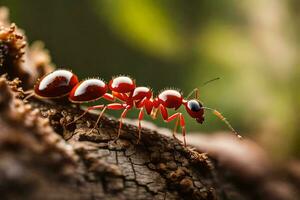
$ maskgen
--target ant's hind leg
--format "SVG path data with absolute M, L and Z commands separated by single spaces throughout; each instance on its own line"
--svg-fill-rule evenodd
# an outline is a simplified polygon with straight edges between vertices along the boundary
M 101 109 L 105 106 L 103 105 L 96 105 L 98 106 L 93 106 L 89 107 L 77 118 L 73 120 L 73 121 L 66 124 L 67 126 L 79 120 L 80 119 L 90 111 L 93 110 L 97 109 Z
M 100 120 L 104 113 L 107 108 L 105 105 L 104 107 L 100 113 L 98 117 L 96 123 L 95 121 L 94 127 L 88 132 L 90 133 L 95 129 L 96 129 L 97 126 Z
M 118 134 L 115 140 L 116 142 L 117 138 L 118 140 L 121 134 L 121 131 L 123 123 L 123 118 L 125 118 L 127 113 L 129 109 L 130 108 L 125 108 L 121 115 L 120 120 L 119 118 L 119 123 Z
M 142 130 L 141 122 L 144 116 L 144 108 L 141 108 L 139 114 L 138 118 L 139 122 L 138 127 L 138 137 L 137 144 L 139 144 L 141 137 L 141 128 Z
M 105 109 L 114 110 L 119 110 L 124 109 L 124 110 L 121 115 L 120 119 L 120 123 L 117 137 L 114 141 L 118 139 L 119 138 L 122 126 L 122 122 L 123 118 L 127 115 L 126 114 L 131 107 L 129 107 L 127 106 L 126 108 L 126 104 L 114 103 L 112 103 L 107 105 L 106 104 Z

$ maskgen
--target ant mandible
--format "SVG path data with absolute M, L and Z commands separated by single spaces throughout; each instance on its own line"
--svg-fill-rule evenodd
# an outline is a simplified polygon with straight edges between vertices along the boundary
M 34 96 L 41 98 L 46 98 L 50 99 L 68 96 L 69 101 L 73 103 L 83 103 L 95 101 L 101 98 L 114 102 L 106 105 L 102 104 L 88 107 L 85 112 L 72 122 L 73 123 L 85 115 L 89 110 L 102 109 L 93 129 L 96 127 L 106 109 L 117 110 L 123 110 L 120 118 L 117 139 L 119 138 L 121 132 L 123 121 L 128 111 L 134 107 L 139 109 L 138 121 L 138 144 L 140 140 L 142 127 L 141 122 L 144 116 L 144 111 L 154 119 L 156 119 L 158 113 L 160 112 L 165 122 L 170 122 L 176 119 L 175 127 L 173 133 L 173 137 L 176 138 L 175 134 L 179 125 L 181 126 L 184 143 L 186 147 L 186 137 L 185 122 L 183 114 L 179 111 L 169 117 L 168 109 L 172 109 L 176 110 L 183 105 L 190 117 L 194 118 L 197 122 L 202 124 L 204 120 L 204 110 L 209 110 L 226 124 L 231 130 L 235 134 L 240 138 L 241 137 L 233 128 L 223 115 L 217 110 L 204 106 L 199 100 L 199 90 L 196 88 L 189 94 L 187 98 L 183 98 L 182 94 L 176 90 L 169 89 L 161 92 L 157 97 L 153 97 L 153 93 L 151 89 L 147 87 L 136 87 L 135 81 L 127 76 L 120 76 L 112 78 L 107 86 L 104 81 L 97 79 L 89 79 L 79 82 L 77 76 L 68 70 L 60 69 L 52 72 L 44 76 L 35 84 L 34 89 L 25 99 Z M 192 99 L 188 99 L 194 92 L 196 98 Z M 118 99 L 122 103 L 114 103 Z M 107 93 L 108 88 L 112 93 Z

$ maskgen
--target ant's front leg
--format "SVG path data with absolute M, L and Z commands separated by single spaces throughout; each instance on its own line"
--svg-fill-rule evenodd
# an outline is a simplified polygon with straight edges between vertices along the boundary
M 163 118 L 166 122 L 170 122 L 175 119 L 177 118 L 177 123 L 176 121 L 175 127 L 173 133 L 173 137 L 178 140 L 176 136 L 175 135 L 175 131 L 177 130 L 178 122 L 179 120 L 179 125 L 181 126 L 183 139 L 184 139 L 184 146 L 186 146 L 186 139 L 185 135 L 186 135 L 185 125 L 185 121 L 182 113 L 179 112 L 174 114 L 170 116 L 168 116 L 168 114 L 167 110 L 164 106 L 160 105 L 160 110 Z

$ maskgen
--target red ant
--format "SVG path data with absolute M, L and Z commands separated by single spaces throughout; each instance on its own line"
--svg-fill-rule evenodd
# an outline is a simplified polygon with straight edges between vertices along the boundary
M 169 117 L 168 109 L 172 109 L 176 110 L 183 105 L 190 117 L 195 118 L 197 122 L 202 124 L 204 120 L 204 110 L 211 110 L 213 114 L 226 123 L 229 128 L 240 138 L 241 138 L 222 114 L 216 110 L 206 107 L 198 100 L 199 96 L 199 89 L 194 89 L 185 100 L 180 92 L 170 89 L 162 91 L 157 97 L 153 98 L 153 94 L 150 88 L 146 87 L 136 87 L 135 81 L 126 76 L 121 76 L 113 78 L 109 83 L 108 86 L 100 79 L 89 79 L 79 82 L 77 76 L 67 70 L 60 69 L 50 73 L 41 78 L 36 84 L 34 88 L 34 92 L 30 95 L 26 97 L 26 99 L 34 95 L 40 98 L 59 98 L 67 95 L 69 100 L 74 103 L 82 103 L 94 101 L 103 98 L 115 102 L 117 98 L 122 103 L 112 103 L 105 105 L 99 105 L 88 107 L 86 111 L 71 123 L 72 123 L 84 116 L 88 111 L 96 109 L 102 109 L 94 127 L 95 128 L 106 109 L 117 110 L 123 110 L 119 121 L 120 121 L 117 139 L 119 138 L 123 122 L 123 118 L 125 118 L 128 111 L 134 107 L 140 110 L 138 117 L 139 122 L 138 127 L 138 142 L 139 144 L 141 133 L 141 121 L 144 116 L 144 111 L 154 119 L 157 117 L 158 112 L 160 112 L 165 122 L 169 122 L 176 119 L 176 122 L 172 137 L 176 138 L 175 134 L 179 124 L 181 127 L 185 147 L 186 145 L 186 141 L 185 136 L 186 132 L 185 127 L 185 122 L 182 112 L 177 112 Z M 195 92 L 195 99 L 189 99 L 189 97 Z M 108 87 L 112 93 L 107 93 Z

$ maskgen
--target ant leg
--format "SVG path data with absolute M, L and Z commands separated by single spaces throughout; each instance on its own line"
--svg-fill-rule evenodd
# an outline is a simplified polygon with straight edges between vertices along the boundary
M 176 134 L 179 122 L 179 117 L 177 117 L 177 118 L 173 132 L 173 138 L 178 140 L 178 137 L 177 139 Z
M 28 91 L 24 91 L 23 94 L 26 95 L 28 95 L 22 100 L 25 101 L 34 96 L 35 95 L 33 90 L 26 90 Z
M 169 122 L 175 119 L 175 118 L 179 119 L 180 124 L 182 131 L 182 133 L 184 141 L 184 146 L 186 146 L 186 136 L 185 138 L 186 134 L 185 125 L 185 121 L 183 116 L 182 113 L 176 113 L 172 115 L 165 120 L 167 122 Z
M 138 126 L 138 137 L 137 144 L 139 144 L 141 137 L 141 128 L 142 130 L 141 122 L 142 118 L 143 120 L 144 114 L 144 108 L 141 108 L 138 116 L 139 123 Z
M 111 103 L 111 104 L 106 105 L 104 110 L 108 109 L 113 110 L 120 110 L 125 108 L 125 109 L 122 114 L 120 120 L 120 122 L 118 134 L 117 138 L 115 140 L 119 138 L 120 132 L 121 127 L 122 129 L 122 118 L 125 117 L 127 112 L 131 107 L 126 107 L 126 104 L 115 103 Z M 104 112 L 103 110 L 100 114 L 100 116 L 99 116 L 97 121 L 100 120 L 101 117 L 100 117 Z M 96 123 L 97 125 L 97 122 Z
M 33 93 L 33 89 L 29 90 L 22 92 L 25 94 L 29 94 Z
M 148 103 L 150 102 L 149 101 L 146 97 L 141 100 L 141 101 L 136 104 L 136 108 L 139 108 L 140 110 L 138 117 L 139 122 L 138 127 L 138 138 L 137 145 L 140 141 L 141 137 L 141 128 L 142 130 L 141 122 L 144 116 L 144 110 L 145 108 L 146 109 L 147 113 L 150 113 L 152 109 L 152 105 Z M 144 105 L 146 107 L 144 108 Z
M 124 109 L 124 106 L 125 108 L 125 110 L 123 112 L 120 119 L 120 123 L 119 127 L 118 134 L 117 138 L 114 140 L 117 140 L 118 139 L 120 135 L 120 131 L 122 127 L 122 120 L 126 115 L 127 111 L 132 107 L 126 107 L 125 106 L 124 104 L 116 103 L 113 103 L 109 104 L 105 106 L 101 105 L 104 107 L 100 114 L 99 115 L 99 116 L 96 122 L 94 128 L 93 126 L 93 130 L 92 128 L 89 133 L 93 131 L 95 129 L 101 118 L 106 109 L 115 110 L 117 110 Z
M 166 108 L 164 106 L 160 106 L 160 110 L 163 118 L 166 122 L 169 122 L 177 118 L 179 118 L 180 125 L 182 130 L 182 133 L 184 141 L 184 145 L 186 146 L 186 140 L 185 136 L 186 134 L 185 125 L 185 121 L 183 116 L 182 113 L 176 113 L 172 115 L 169 117 L 168 118 L 168 113 Z M 173 138 L 175 135 L 174 133 Z M 177 139 L 176 136 L 175 138 Z
M 164 120 L 167 120 L 168 118 L 168 112 L 166 108 L 167 107 L 165 107 L 161 105 L 158 107 L 160 108 L 159 111 L 160 111 L 162 116 Z M 158 109 L 157 110 L 158 112 Z
M 99 122 L 104 113 L 107 108 L 107 106 L 104 106 L 104 107 L 98 117 L 96 122 L 95 123 L 94 127 L 88 132 L 91 133 L 95 128 L 96 130 L 97 125 Z
M 94 128 L 92 130 L 94 129 L 100 120 L 100 119 L 107 107 L 104 107 L 104 105 L 99 105 L 97 106 L 93 106 L 89 107 L 85 110 L 83 114 L 81 114 L 78 118 L 67 124 L 68 125 L 69 125 L 75 122 L 80 119 L 91 110 L 99 109 L 104 108 L 102 112 L 100 113 Z M 112 95 L 108 93 L 105 93 L 102 97 L 107 100 L 111 101 L 115 101 L 115 97 Z
M 117 140 L 120 136 L 123 123 L 123 118 L 125 118 L 128 111 L 131 107 L 126 107 L 122 113 L 119 120 L 119 126 L 117 138 L 114 140 Z
M 99 115 L 95 124 L 93 128 L 90 132 L 91 132 L 95 129 L 101 118 L 103 114 L 108 107 L 106 106 L 101 105 L 99 106 L 94 106 L 90 107 L 81 115 L 75 120 L 67 124 L 68 125 L 75 122 L 79 119 L 83 117 L 88 111 L 96 109 L 103 108 L 103 109 Z M 109 101 L 113 101 L 113 103 L 116 99 L 117 98 L 113 96 L 113 95 L 109 93 L 105 93 L 102 97 L 107 100 Z M 108 104 L 110 105 L 108 106 L 112 106 L 108 109 L 112 109 L 114 108 L 110 108 L 115 106 L 113 105 Z
M 189 99 L 194 93 L 195 95 L 195 99 L 199 99 L 199 93 L 200 93 L 198 88 L 193 89 L 191 92 L 190 92 L 186 98 L 187 99 Z
M 218 111 L 214 109 L 206 107 L 202 107 L 205 109 L 212 111 L 212 113 L 225 123 L 232 132 L 240 139 L 244 138 L 240 135 L 238 133 L 231 125 L 227 119 Z
M 23 100 L 23 101 L 27 101 L 27 100 L 35 95 L 33 92 L 32 93 L 27 95 Z
M 79 116 L 78 118 L 67 124 L 68 125 L 75 122 L 81 118 L 91 110 L 99 109 L 103 108 L 103 109 L 99 115 L 96 122 L 95 123 L 94 127 L 93 127 L 89 133 L 93 131 L 96 127 L 104 113 L 106 109 L 117 110 L 123 109 L 124 107 L 124 105 L 117 103 L 111 103 L 106 106 L 102 105 L 92 106 L 87 108 L 84 113 Z
M 90 111 L 93 110 L 97 109 L 101 109 L 105 106 L 103 105 L 95 105 L 97 106 L 92 106 L 87 108 L 83 113 L 84 114 L 82 114 L 77 118 L 71 122 L 70 122 L 66 124 L 67 126 L 75 122 L 80 119 Z
M 167 109 L 163 106 L 160 105 L 160 111 L 162 116 L 165 121 L 169 122 L 176 118 L 177 116 L 177 118 L 173 132 L 173 138 L 178 140 L 178 138 L 176 136 L 177 126 L 178 128 L 179 117 L 178 113 L 176 113 L 173 115 L 169 117 L 168 114 L 168 113 Z

